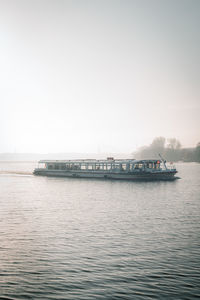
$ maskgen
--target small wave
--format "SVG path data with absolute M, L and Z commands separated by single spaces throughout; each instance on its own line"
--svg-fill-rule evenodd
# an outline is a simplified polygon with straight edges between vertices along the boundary
M 0 175 L 14 175 L 25 176 L 29 176 L 34 174 L 32 172 L 22 171 L 0 171 Z

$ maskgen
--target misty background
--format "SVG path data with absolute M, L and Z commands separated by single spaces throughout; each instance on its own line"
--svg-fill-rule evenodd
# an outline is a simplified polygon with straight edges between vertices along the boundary
M 199 99 L 200 51 L 200 0 L 170 0 L 166 1 L 148 0 L 105 0 L 97 1 L 29 0 L 0 0 L 0 153 L 103 153 L 108 152 L 126 153 L 141 152 L 144 145 L 151 145 L 156 137 L 165 137 L 164 148 L 168 148 L 168 140 L 173 138 L 179 140 L 182 149 L 195 148 L 200 140 L 200 103 Z M 147 150 L 142 155 L 150 154 Z

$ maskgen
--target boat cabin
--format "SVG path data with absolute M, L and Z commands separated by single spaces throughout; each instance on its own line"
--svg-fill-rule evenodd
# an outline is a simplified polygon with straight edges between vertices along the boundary
M 95 171 L 102 172 L 100 171 L 109 172 L 135 172 L 143 170 L 161 170 L 161 161 L 157 160 L 144 160 L 124 159 L 120 159 L 120 160 L 108 158 L 107 160 L 85 159 L 87 160 L 45 160 L 39 161 L 39 169 L 43 168 L 47 170 L 51 170 L 74 171 Z

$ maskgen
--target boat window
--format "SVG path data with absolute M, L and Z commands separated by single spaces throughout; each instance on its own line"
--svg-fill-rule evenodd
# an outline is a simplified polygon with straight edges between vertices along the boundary
M 100 164 L 96 164 L 95 167 L 96 165 L 95 169 L 98 170 L 100 169 Z
M 139 164 L 135 164 L 134 167 L 134 169 L 139 169 Z
M 126 164 L 122 164 L 121 167 L 122 165 L 122 171 L 126 171 Z
M 73 170 L 79 170 L 80 168 L 80 164 L 76 163 L 74 163 L 73 168 Z
M 42 168 L 47 168 L 47 164 L 45 163 L 40 163 L 39 161 L 38 165 L 39 163 L 38 167 L 44 169 Z
M 61 169 L 64 170 L 66 169 L 66 165 L 65 164 L 61 164 Z
M 100 170 L 104 170 L 104 164 L 100 164 Z
M 81 164 L 81 170 L 86 170 L 86 164 Z
M 130 171 L 132 171 L 133 165 L 134 164 L 130 164 Z
M 143 167 L 143 163 L 140 163 L 139 165 L 139 169 L 142 169 Z
M 88 170 L 92 170 L 93 169 L 93 165 L 92 164 L 88 164 Z
M 59 164 L 55 164 L 54 167 L 54 169 L 58 170 L 59 168 Z
M 48 169 L 53 169 L 53 165 L 48 165 Z
M 93 169 L 98 170 L 103 170 L 104 168 L 104 164 L 95 164 L 94 166 L 95 168 Z
M 111 164 L 107 164 L 107 170 L 110 170 L 111 168 Z
M 118 164 L 113 164 L 112 167 L 112 169 L 117 170 L 115 169 L 119 169 L 120 165 Z

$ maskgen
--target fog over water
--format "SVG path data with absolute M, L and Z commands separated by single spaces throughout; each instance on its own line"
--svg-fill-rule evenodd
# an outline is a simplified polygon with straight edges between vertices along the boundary
M 174 137 L 179 139 L 184 147 L 194 147 L 200 140 L 200 111 L 199 90 L 200 68 L 199 64 L 200 42 L 199 36 L 200 20 L 200 2 L 187 0 L 150 1 L 144 0 L 123 1 L 113 0 L 90 1 L 14 0 L 6 1 L 0 0 L 0 148 L 0 152 L 34 152 L 38 153 L 57 152 L 133 152 L 137 147 L 150 143 L 155 136 Z
M 0 299 L 14 300 L 29 299 L 121 300 L 172 299 L 191 300 L 200 298 L 200 241 L 199 210 L 200 164 L 194 162 L 200 162 L 200 137 L 200 34 L 200 0 L 0 0 Z M 178 179 L 172 182 L 136 182 L 107 179 L 59 178 L 32 175 L 39 159 L 73 159 L 90 158 L 103 159 L 108 156 L 118 158 L 156 158 L 159 152 L 170 162 L 177 161 Z

